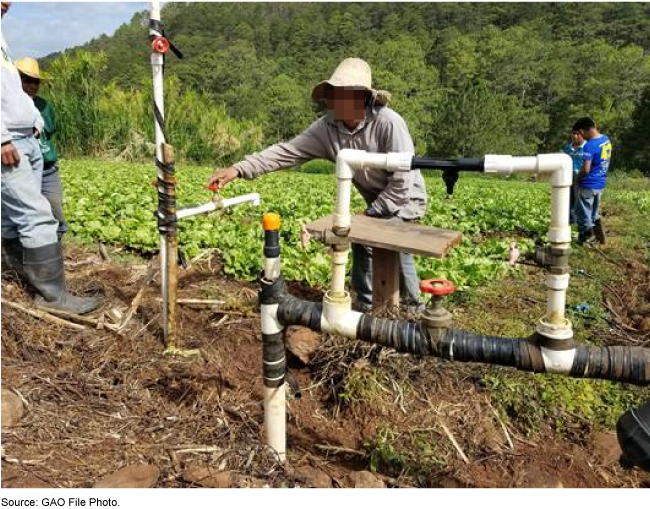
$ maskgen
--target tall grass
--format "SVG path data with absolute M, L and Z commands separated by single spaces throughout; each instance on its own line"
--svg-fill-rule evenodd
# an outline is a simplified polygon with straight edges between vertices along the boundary
M 83 156 L 104 157 L 133 161 L 151 160 L 154 152 L 154 125 L 152 107 L 152 79 L 144 80 L 139 89 L 121 89 L 113 83 L 104 83 L 101 78 L 106 62 L 105 54 L 80 51 L 72 57 L 64 55 L 53 62 L 49 70 L 51 78 L 41 94 L 53 103 L 57 118 L 58 130 L 56 141 L 60 152 L 67 157 Z M 168 142 L 173 145 L 178 159 L 220 166 L 227 165 L 263 147 L 263 127 L 252 121 L 237 121 L 229 117 L 224 107 L 202 93 L 184 89 L 174 76 L 165 80 L 166 127 Z

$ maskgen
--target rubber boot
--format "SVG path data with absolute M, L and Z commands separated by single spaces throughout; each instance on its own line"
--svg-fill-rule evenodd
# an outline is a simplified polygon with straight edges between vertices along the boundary
M 26 275 L 31 285 L 35 288 L 39 295 L 35 299 L 35 303 L 40 307 L 56 309 L 71 313 L 80 315 L 88 313 L 99 307 L 101 303 L 101 299 L 90 297 L 78 297 L 71 294 L 66 290 L 63 258 L 60 243 L 55 243 L 37 248 L 23 248 L 23 264 Z
M 606 242 L 606 236 L 603 227 L 601 219 L 597 219 L 594 224 L 593 231 L 595 236 L 597 240 L 600 244 L 605 244 Z
M 593 237 L 594 233 L 594 228 L 590 228 L 583 234 L 579 234 L 578 241 L 578 245 L 582 245 L 588 242 Z
M 14 280 L 26 281 L 26 277 L 23 266 L 23 248 L 19 238 L 5 238 L 3 237 L 1 241 L 2 263 L 2 275 Z

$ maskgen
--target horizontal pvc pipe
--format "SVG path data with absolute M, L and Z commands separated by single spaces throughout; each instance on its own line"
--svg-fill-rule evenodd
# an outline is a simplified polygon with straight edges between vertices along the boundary
M 244 203 L 249 202 L 254 206 L 260 206 L 261 200 L 259 193 L 251 193 L 231 198 L 223 198 L 221 201 L 222 208 L 226 208 Z
M 605 379 L 642 385 L 650 385 L 650 350 L 639 347 L 597 347 L 585 345 L 564 347 L 562 340 L 554 346 L 541 336 L 521 339 L 484 335 L 462 330 L 440 329 L 431 332 L 420 323 L 379 318 L 346 309 L 344 305 L 337 305 L 325 302 L 320 322 L 320 331 L 393 348 L 397 351 L 417 355 L 429 355 L 454 361 L 482 363 L 513 367 L 521 370 L 542 373 L 564 374 L 572 377 Z M 298 324 L 319 330 L 312 322 L 319 312 L 318 304 L 301 301 L 292 297 L 283 297 L 277 312 L 284 317 L 279 321 L 285 326 Z M 301 313 L 292 313 L 291 308 L 300 308 Z
M 259 206 L 261 202 L 259 193 L 252 193 L 232 198 L 226 198 L 215 201 L 213 201 L 200 205 L 183 207 L 177 210 L 176 217 L 179 219 L 212 212 L 218 210 L 227 208 L 244 203 L 251 202 L 252 205 Z
M 177 219 L 182 219 L 187 217 L 191 217 L 197 215 L 208 213 L 215 211 L 218 207 L 215 202 L 209 202 L 202 205 L 191 206 L 180 208 L 177 211 L 176 215 Z

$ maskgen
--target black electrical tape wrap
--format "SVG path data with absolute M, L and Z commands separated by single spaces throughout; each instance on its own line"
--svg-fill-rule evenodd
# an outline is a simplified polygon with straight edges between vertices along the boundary
M 277 280 L 269 281 L 260 276 L 260 281 L 259 304 L 278 304 L 285 294 L 285 288 L 283 279 L 280 276 Z
M 158 203 L 158 210 L 156 214 L 158 221 L 158 228 L 160 233 L 164 235 L 173 237 L 177 236 L 177 218 L 175 213 L 170 213 L 170 211 L 175 211 L 177 204 L 175 196 L 175 181 L 171 182 L 164 181 L 164 178 L 158 177 L 157 185 Z M 175 172 L 173 164 L 166 164 L 156 158 L 156 165 L 161 171 L 173 180 L 173 176 Z
M 280 323 L 285 326 L 296 325 L 307 327 L 316 332 L 321 332 L 322 303 L 318 303 L 300 300 L 286 294 L 281 297 L 277 313 L 277 317 Z
M 412 160 L 411 169 L 438 169 L 442 170 L 451 169 L 457 171 L 469 171 L 484 172 L 484 159 L 472 159 L 468 158 L 452 159 L 436 159 L 425 156 L 414 156 Z
M 264 256 L 269 259 L 278 258 L 280 254 L 279 236 L 279 232 L 276 230 L 266 230 L 264 233 Z
M 441 356 L 456 361 L 475 362 L 514 367 L 521 370 L 539 372 L 545 372 L 543 361 L 539 347 L 527 339 L 514 339 L 495 336 L 481 335 L 466 331 L 449 329 L 444 332 L 440 347 Z
M 614 346 L 603 347 L 585 346 L 578 346 L 576 350 L 573 364 L 570 375 L 574 377 L 580 377 L 606 379 L 643 385 L 650 385 L 650 350 L 642 347 Z
M 416 355 L 431 355 L 430 340 L 429 342 L 428 334 L 419 323 L 404 321 L 398 321 L 379 318 L 364 314 L 359 321 L 357 328 L 357 338 L 361 340 L 384 346 L 393 348 L 401 352 L 410 353 Z
M 273 388 L 283 385 L 286 371 L 285 347 L 283 337 L 283 332 L 273 334 L 262 334 L 263 350 L 263 370 L 264 384 L 266 387 Z

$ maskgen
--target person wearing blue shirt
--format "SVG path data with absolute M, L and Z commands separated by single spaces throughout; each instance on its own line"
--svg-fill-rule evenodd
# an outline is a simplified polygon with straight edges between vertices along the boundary
M 585 117 L 578 120 L 574 125 L 573 129 L 579 131 L 586 141 L 583 151 L 583 165 L 577 177 L 578 187 L 578 195 L 576 205 L 576 212 L 579 234 L 578 242 L 582 244 L 595 235 L 600 244 L 606 241 L 600 213 L 600 205 L 602 194 L 606 184 L 606 178 L 609 170 L 612 152 L 612 145 L 609 137 L 599 132 L 592 118 Z
M 577 199 L 578 189 L 577 177 L 583 165 L 583 149 L 586 142 L 579 131 L 573 130 L 571 134 L 571 142 L 567 143 L 563 148 L 562 151 L 572 157 L 573 163 L 573 183 L 570 196 L 570 223 L 574 225 L 577 221 L 575 208 Z

